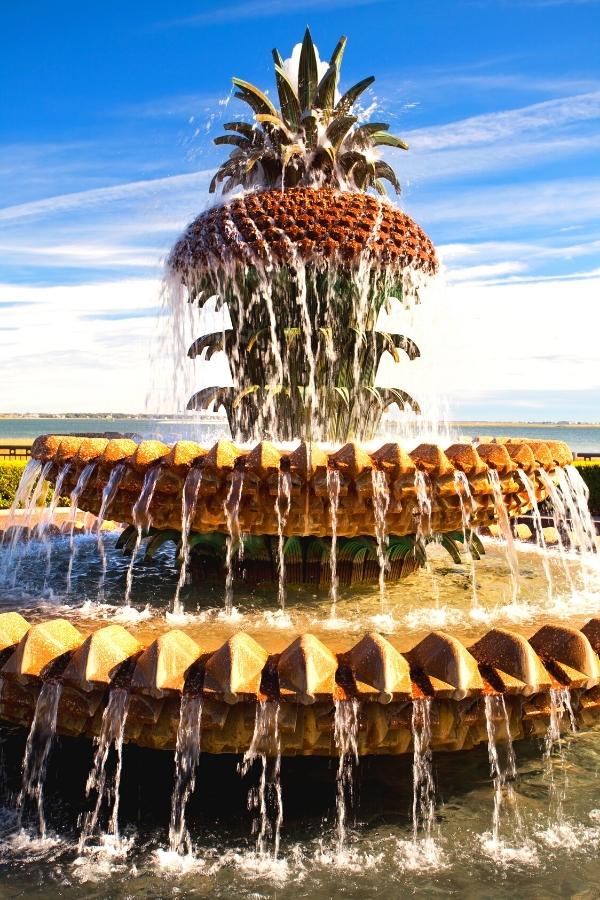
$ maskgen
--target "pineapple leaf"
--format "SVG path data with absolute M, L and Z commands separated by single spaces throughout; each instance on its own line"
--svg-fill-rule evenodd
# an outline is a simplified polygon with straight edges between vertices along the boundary
M 310 150 L 314 150 L 317 148 L 318 136 L 318 123 L 316 117 L 311 109 L 310 111 L 302 116 L 302 126 L 304 130 L 305 140 L 307 146 Z
M 225 135 L 220 135 L 214 138 L 214 145 L 234 145 L 241 148 L 247 148 L 252 144 L 245 136 L 234 134 L 229 134 Z
M 366 124 L 359 126 L 354 133 L 353 138 L 368 138 L 380 132 L 385 132 L 390 128 L 389 124 L 383 123 L 366 123 Z
M 382 131 L 377 131 L 371 135 L 372 144 L 376 146 L 381 145 L 385 145 L 407 150 L 409 149 L 409 145 L 400 138 Z
M 282 67 L 278 63 L 275 67 L 276 80 L 282 116 L 289 128 L 297 132 L 301 116 L 300 103 L 292 85 Z
M 374 173 L 377 178 L 383 178 L 390 181 L 398 195 L 401 191 L 401 187 L 397 177 L 393 169 L 385 161 L 379 161 L 375 163 L 374 169 Z
M 347 37 L 342 36 L 339 40 L 333 52 L 329 62 L 330 66 L 335 66 L 339 74 L 339 72 L 343 56 L 347 42 Z
M 291 159 L 295 156 L 303 156 L 304 150 L 302 146 L 298 144 L 287 145 L 287 146 L 283 148 L 282 155 L 282 165 L 284 169 L 287 167 Z
M 335 92 L 337 84 L 338 75 L 338 71 L 335 65 L 331 65 L 319 83 L 315 97 L 314 106 L 326 112 L 332 112 L 335 102 Z
M 248 342 L 246 346 L 246 350 L 247 352 L 251 351 L 256 344 L 259 338 L 267 329 L 263 328 L 255 332 L 252 336 Z
M 293 140 L 294 136 L 289 130 L 283 120 L 279 116 L 268 114 L 259 114 L 254 118 L 261 124 L 269 125 L 280 131 L 285 136 L 287 140 Z
M 224 130 L 228 130 L 240 133 L 251 140 L 260 135 L 256 128 L 250 123 L 239 121 L 225 123 L 223 126 Z
M 188 357 L 194 359 L 202 353 L 206 348 L 208 351 L 206 357 L 208 361 L 215 352 L 224 350 L 224 336 L 222 331 L 204 335 L 193 342 L 188 351 Z
M 352 126 L 356 123 L 357 119 L 355 116 L 336 116 L 329 125 L 326 131 L 326 137 L 335 148 L 339 148 Z
M 239 89 L 235 94 L 236 97 L 244 101 L 252 108 L 255 113 L 261 113 L 277 115 L 277 111 L 267 96 L 255 86 L 243 80 L 234 77 L 232 81 L 235 87 Z
M 341 98 L 335 108 L 335 115 L 346 115 L 350 110 L 357 99 L 375 80 L 374 76 L 369 76 L 350 88 Z
M 234 408 L 238 408 L 244 398 L 253 394 L 259 391 L 260 387 L 259 385 L 250 385 L 238 391 L 234 399 L 232 406 Z
M 316 93 L 318 80 L 318 74 L 315 49 L 309 29 L 307 27 L 303 41 L 300 56 L 298 74 L 298 91 L 300 106 L 303 112 L 311 109 L 313 103 L 313 99 Z
M 187 410 L 207 410 L 214 402 L 218 408 L 221 404 L 226 407 L 230 406 L 232 389 L 220 386 L 214 386 L 202 389 L 192 396 L 187 405 Z
M 443 534 L 440 538 L 440 544 L 448 553 L 456 564 L 460 565 L 462 561 L 459 549 L 457 544 L 450 534 Z

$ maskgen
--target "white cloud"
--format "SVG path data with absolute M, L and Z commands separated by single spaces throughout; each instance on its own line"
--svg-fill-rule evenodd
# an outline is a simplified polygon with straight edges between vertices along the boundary
M 541 129 L 553 129 L 578 122 L 600 119 L 600 90 L 589 93 L 555 99 L 512 110 L 495 112 L 455 121 L 445 125 L 429 127 L 408 132 L 407 138 L 416 150 L 443 150 L 455 147 L 463 147 L 475 144 L 498 143 L 518 135 Z
M 223 322 L 218 313 L 202 317 L 196 307 L 175 304 L 181 326 L 179 343 L 162 340 L 170 323 L 155 314 L 161 288 L 160 282 L 148 279 L 127 279 L 92 285 L 37 287 L 0 286 L 3 330 L 0 330 L 0 376 L 3 389 L 0 411 L 62 412 L 111 410 L 142 411 L 150 394 L 149 410 L 171 412 L 182 410 L 191 393 L 203 386 L 228 382 L 227 359 L 219 355 L 214 364 L 190 361 L 185 354 L 191 339 Z M 379 383 L 401 386 L 431 406 L 441 388 L 450 401 L 458 402 L 476 394 L 528 391 L 573 391 L 575 397 L 581 392 L 600 391 L 600 350 L 598 346 L 600 274 L 571 287 L 556 279 L 536 284 L 488 285 L 475 283 L 446 287 L 440 282 L 429 291 L 421 305 L 399 315 L 397 326 L 420 344 L 422 359 L 411 362 L 404 358 L 396 367 L 389 358 L 382 365 Z M 172 398 L 171 385 L 177 383 L 178 404 Z

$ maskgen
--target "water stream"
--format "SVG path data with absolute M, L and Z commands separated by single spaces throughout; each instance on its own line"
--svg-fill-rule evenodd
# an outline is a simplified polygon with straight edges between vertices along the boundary
M 192 841 L 186 826 L 185 816 L 187 803 L 194 790 L 197 766 L 200 758 L 202 701 L 202 696 L 182 694 L 175 757 L 175 780 L 172 798 L 169 831 L 169 851 L 181 855 L 192 853 Z
M 244 472 L 233 470 L 231 483 L 224 506 L 227 528 L 225 570 L 226 568 L 224 599 L 225 615 L 231 616 L 233 609 L 234 556 L 237 552 L 240 557 L 243 552 L 239 523 L 239 510 L 243 490 L 244 478 Z
M 111 689 L 102 718 L 100 733 L 95 742 L 96 747 L 91 770 L 86 783 L 86 796 L 96 795 L 95 805 L 92 810 L 87 812 L 84 817 L 79 842 L 79 852 L 83 852 L 87 844 L 96 832 L 102 807 L 104 803 L 111 807 L 105 834 L 115 846 L 119 844 L 119 833 L 118 820 L 120 796 L 120 784 L 122 768 L 123 743 L 130 696 L 128 689 L 115 687 Z M 107 771 L 107 763 L 111 747 L 114 747 L 116 762 L 112 778 Z
M 517 474 L 525 488 L 531 508 L 531 512 L 537 544 L 542 549 L 542 562 L 547 582 L 548 602 L 552 604 L 554 591 L 554 587 L 548 552 L 544 534 L 541 516 L 537 500 L 534 486 L 528 476 L 522 469 L 518 469 Z
M 270 857 L 276 859 L 279 855 L 281 826 L 283 821 L 283 808 L 281 784 L 281 750 L 279 732 L 279 721 L 280 707 L 277 701 L 264 700 L 256 703 L 254 731 L 250 745 L 243 758 L 239 772 L 245 777 L 253 767 L 255 762 L 259 761 L 260 771 L 258 784 L 250 789 L 248 796 L 248 809 L 255 812 L 253 831 L 256 835 L 256 855 L 261 858 Z
M 275 506 L 277 518 L 278 532 L 278 542 L 277 546 L 278 558 L 278 597 L 279 607 L 282 613 L 285 609 L 286 592 L 285 579 L 285 557 L 284 553 L 285 543 L 285 529 L 291 506 L 291 475 L 289 471 L 279 470 L 278 477 L 278 488 Z
M 348 820 L 354 811 L 354 792 L 355 770 L 359 760 L 358 749 L 359 716 L 360 710 L 359 702 L 355 699 L 350 700 L 335 700 L 334 715 L 334 740 L 339 754 L 339 758 L 336 780 L 336 850 L 338 859 L 342 859 L 345 851 L 348 837 Z
M 327 486 L 330 512 L 331 532 L 330 555 L 330 579 L 331 619 L 334 620 L 337 614 L 337 609 L 339 582 L 337 571 L 337 543 L 338 515 L 340 488 L 340 476 L 339 471 L 327 468 Z
M 497 521 L 504 544 L 510 576 L 511 597 L 514 605 L 519 597 L 520 587 L 520 573 L 518 556 L 510 522 L 503 495 L 502 488 L 498 472 L 494 469 L 489 469 L 488 477 L 493 493 L 493 498 Z
M 202 478 L 202 468 L 193 466 L 187 474 L 182 494 L 181 554 L 181 565 L 173 603 L 173 615 L 180 616 L 183 612 L 183 605 L 180 598 L 181 592 L 186 582 L 188 572 L 190 551 L 189 539 L 192 524 L 196 509 L 198 496 Z
M 372 475 L 373 504 L 375 528 L 375 533 L 377 544 L 377 554 L 379 566 L 379 587 L 381 607 L 381 615 L 385 614 L 384 603 L 385 599 L 386 551 L 388 543 L 388 537 L 386 523 L 386 518 L 390 500 L 389 488 L 385 472 L 373 468 Z
M 413 739 L 413 802 L 412 807 L 413 829 L 413 841 L 416 845 L 421 839 L 427 847 L 433 844 L 433 832 L 435 821 L 435 786 L 433 776 L 433 760 L 431 746 L 431 710 L 432 702 L 429 698 L 413 700 L 411 727 Z
M 149 511 L 158 479 L 161 473 L 160 465 L 156 464 L 145 472 L 143 485 L 137 500 L 133 507 L 133 521 L 136 527 L 136 539 L 127 571 L 124 603 L 126 607 L 130 606 L 131 594 L 133 583 L 133 572 L 136 560 L 141 544 L 144 528 L 150 527 L 152 523 Z
M 17 799 L 18 823 L 20 828 L 30 802 L 36 807 L 38 830 L 41 838 L 45 838 L 47 829 L 44 808 L 43 788 L 47 769 L 48 759 L 56 732 L 57 718 L 62 686 L 59 681 L 48 681 L 43 683 L 39 693 L 28 737 L 22 766 L 23 774 L 21 790 Z

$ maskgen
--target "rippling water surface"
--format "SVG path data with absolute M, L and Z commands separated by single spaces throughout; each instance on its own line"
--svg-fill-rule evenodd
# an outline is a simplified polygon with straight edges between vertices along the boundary
M 78 850 L 79 824 L 93 751 L 89 740 L 59 737 L 51 753 L 45 786 L 46 838 L 18 829 L 14 805 L 26 735 L 18 730 L 2 732 L 0 896 L 145 897 L 377 897 L 457 895 L 469 897 L 596 897 L 600 892 L 600 804 L 599 797 L 600 735 L 593 730 L 572 734 L 544 760 L 542 741 L 515 743 L 518 777 L 509 802 L 518 808 L 521 829 L 504 803 L 498 833 L 493 837 L 494 794 L 487 747 L 453 754 L 434 753 L 435 817 L 430 840 L 412 832 L 413 758 L 362 758 L 355 770 L 354 808 L 348 810 L 346 840 L 341 850 L 336 829 L 336 759 L 283 759 L 281 773 L 283 820 L 279 858 L 257 855 L 247 797 L 257 770 L 240 777 L 237 758 L 201 756 L 196 786 L 186 817 L 194 851 L 184 858 L 168 852 L 168 832 L 173 775 L 173 752 L 127 747 L 123 760 L 119 838 L 95 837 L 82 853 Z M 378 585 L 340 590 L 335 619 L 331 619 L 329 593 L 289 586 L 285 614 L 277 613 L 277 587 L 235 587 L 233 616 L 224 616 L 222 584 L 186 585 L 181 593 L 186 614 L 180 620 L 166 614 L 176 590 L 177 572 L 170 550 L 162 549 L 152 563 L 135 565 L 130 608 L 123 605 L 128 559 L 114 548 L 115 536 L 106 535 L 107 576 L 102 586 L 102 566 L 94 536 L 76 537 L 76 554 L 67 594 L 69 540 L 23 546 L 9 567 L 2 549 L 0 595 L 3 609 L 20 609 L 31 620 L 51 614 L 69 617 L 80 628 L 96 627 L 108 621 L 132 622 L 147 637 L 176 624 L 211 648 L 242 627 L 273 651 L 286 647 L 300 630 L 311 630 L 336 650 L 355 643 L 368 628 L 392 635 L 397 647 L 408 648 L 433 627 L 446 628 L 469 642 L 497 623 L 531 634 L 545 619 L 577 625 L 600 613 L 600 575 L 595 557 L 584 562 L 551 554 L 552 596 L 548 597 L 547 578 L 539 552 L 529 546 L 519 547 L 521 594 L 511 598 L 503 545 L 488 540 L 485 555 L 477 564 L 475 601 L 470 566 L 455 566 L 439 547 L 429 547 L 430 568 L 386 590 L 382 606 Z

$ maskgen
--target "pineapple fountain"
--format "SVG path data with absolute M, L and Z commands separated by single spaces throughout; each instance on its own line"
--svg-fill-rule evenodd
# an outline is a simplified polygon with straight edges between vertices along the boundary
M 484 554 L 480 533 L 495 529 L 504 542 L 513 602 L 520 591 L 513 522 L 529 515 L 541 548 L 548 589 L 553 587 L 542 516 L 551 517 L 556 526 L 555 564 L 572 583 L 571 568 L 596 546 L 582 485 L 566 444 L 554 441 L 424 444 L 412 448 L 376 438 L 382 414 L 391 403 L 418 413 L 417 402 L 403 390 L 375 386 L 381 354 L 417 358 L 419 349 L 409 336 L 378 331 L 377 318 L 392 297 L 414 304 L 438 266 L 434 247 L 422 229 L 385 197 L 384 181 L 400 192 L 395 172 L 380 156 L 380 147 L 408 148 L 384 123 L 360 122 L 356 103 L 374 79 L 366 78 L 340 96 L 339 86 L 344 37 L 327 63 L 321 63 L 308 30 L 299 52 L 286 62 L 274 51 L 278 106 L 255 86 L 235 78 L 236 96 L 251 107 L 252 122 L 231 121 L 214 143 L 234 148 L 210 184 L 226 196 L 190 224 L 169 255 L 168 274 L 175 303 L 226 303 L 232 328 L 201 336 L 188 349 L 191 358 L 226 351 L 234 386 L 201 389 L 187 403 L 192 411 L 223 405 L 233 438 L 209 445 L 52 434 L 38 439 L 14 505 L 35 508 L 48 481 L 54 485 L 54 499 L 35 536 L 44 539 L 58 498 L 70 494 L 74 507 L 126 524 L 116 546 L 132 555 L 124 580 L 128 610 L 137 555 L 144 544 L 148 558 L 175 543 L 180 566 L 173 606 L 166 616 L 132 628 L 87 617 L 0 614 L 1 720 L 29 728 L 19 809 L 34 805 L 44 835 L 43 778 L 54 734 L 95 736 L 97 748 L 86 790 L 93 802 L 81 825 L 81 853 L 97 832 L 102 803 L 113 797 L 107 832 L 118 840 L 118 794 L 123 742 L 175 751 L 176 771 L 169 836 L 170 852 L 182 856 L 192 847 L 184 819 L 200 754 L 244 754 L 244 768 L 260 761 L 257 853 L 277 857 L 283 811 L 279 777 L 281 755 L 338 757 L 336 841 L 343 850 L 353 770 L 360 755 L 413 755 L 415 835 L 431 840 L 435 820 L 430 751 L 464 749 L 541 734 L 559 741 L 561 728 L 594 721 L 600 708 L 600 619 L 558 625 L 547 616 L 527 633 L 498 626 L 466 639 L 435 629 L 414 640 L 381 614 L 346 632 L 335 624 L 341 585 L 377 592 L 383 614 L 390 585 L 429 567 L 428 550 L 442 546 L 457 567 Z M 273 580 L 284 629 L 248 628 L 233 605 L 235 584 L 253 585 L 257 595 Z M 288 585 L 328 592 L 332 617 L 312 628 L 297 629 L 284 611 Z M 224 613 L 208 627 L 187 612 L 182 597 L 190 573 L 198 591 L 205 581 L 224 587 Z M 4 539 L 16 581 L 21 532 L 15 527 Z M 106 780 L 109 748 L 118 754 L 112 796 Z M 508 774 L 494 769 L 499 798 Z M 73 563 L 73 519 L 71 523 L 69 577 Z M 106 574 L 106 555 L 100 535 L 98 545 Z

